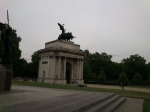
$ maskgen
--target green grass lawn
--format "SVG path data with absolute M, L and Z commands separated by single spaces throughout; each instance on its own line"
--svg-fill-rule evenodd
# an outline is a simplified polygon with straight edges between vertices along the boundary
M 13 84 L 24 85 L 28 86 L 43 87 L 50 88 L 63 89 L 76 90 L 89 91 L 102 92 L 106 92 L 113 93 L 126 97 L 138 98 L 146 100 L 144 101 L 144 105 L 143 108 L 144 112 L 150 112 L 150 93 L 142 92 L 133 91 L 125 90 L 109 89 L 100 88 L 88 87 L 77 87 L 74 85 L 69 85 L 55 84 L 41 83 L 37 82 L 33 82 L 19 81 L 12 81 Z

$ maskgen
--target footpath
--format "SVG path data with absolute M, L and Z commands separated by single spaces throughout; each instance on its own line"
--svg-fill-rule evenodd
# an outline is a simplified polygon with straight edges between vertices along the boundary
M 118 85 L 105 85 L 91 84 L 85 84 L 89 87 L 102 88 L 112 89 L 116 89 L 121 90 L 120 85 L 116 86 Z M 141 87 L 142 88 L 137 87 L 139 88 L 135 87 L 129 86 L 124 86 L 124 90 L 135 91 L 141 92 L 145 92 L 150 93 L 150 89 L 149 88 L 145 88 Z

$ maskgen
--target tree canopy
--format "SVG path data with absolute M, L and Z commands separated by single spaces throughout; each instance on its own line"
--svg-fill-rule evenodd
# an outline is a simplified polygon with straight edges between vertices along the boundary
M 127 75 L 130 81 L 131 80 L 132 80 L 134 74 L 138 72 L 140 74 L 143 76 L 144 80 L 148 79 L 147 78 L 148 72 L 147 74 L 148 68 L 146 67 L 148 67 L 146 63 L 146 59 L 145 61 L 144 57 L 142 57 L 137 54 L 133 55 L 132 55 L 128 58 L 122 60 L 123 67 L 125 68 L 124 71 Z
M 132 83 L 137 85 L 142 84 L 143 80 L 143 77 L 138 73 L 136 73 L 133 77 Z
M 29 63 L 28 64 L 28 65 L 25 71 L 27 75 L 26 76 L 34 78 L 37 78 L 38 77 L 38 73 L 39 59 L 39 55 L 38 51 L 36 51 L 32 54 L 31 58 L 31 62 Z
M 117 80 L 120 81 L 122 80 L 126 83 L 130 81 L 132 84 L 134 74 L 138 73 L 137 72 L 142 76 L 144 81 L 146 81 L 150 75 L 150 63 L 148 64 L 146 64 L 146 60 L 141 56 L 137 54 L 131 56 L 125 59 L 123 59 L 121 63 L 112 62 L 111 60 L 112 56 L 107 54 L 108 53 L 101 53 L 101 54 L 97 52 L 93 53 L 90 53 L 89 50 L 84 50 L 85 56 L 84 63 L 85 61 L 87 66 L 88 64 L 88 69 L 91 71 L 88 73 L 86 72 L 86 75 L 84 71 L 83 75 L 86 76 L 87 73 L 91 78 L 94 82 L 98 82 L 95 80 L 100 78 L 99 77 L 100 71 L 102 71 L 104 72 L 106 77 L 107 77 L 107 81 L 116 81 L 117 83 Z M 84 65 L 84 70 L 86 71 L 87 67 L 85 66 Z M 121 78 L 119 77 L 122 77 L 126 79 L 124 80 Z
M 12 32 L 10 38 L 11 36 L 12 41 L 11 52 L 10 59 L 12 62 L 12 67 L 14 76 L 16 76 L 20 75 L 20 70 L 22 70 L 18 68 L 21 68 L 19 67 L 24 65 L 20 64 L 23 62 L 21 61 L 26 61 L 24 59 L 20 59 L 21 55 L 21 51 L 19 47 L 19 43 L 21 42 L 21 38 L 18 36 L 17 35 L 16 31 L 17 32 L 15 29 L 12 29 Z M 4 59 L 3 58 L 4 54 L 4 44 L 2 40 L 0 40 L 0 58 Z M 6 29 L 3 29 L 2 34 L 2 35 L 6 35 Z

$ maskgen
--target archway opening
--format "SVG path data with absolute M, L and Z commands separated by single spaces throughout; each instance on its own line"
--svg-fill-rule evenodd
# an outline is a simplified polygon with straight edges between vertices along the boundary
M 66 65 L 66 83 L 69 84 L 71 83 L 71 64 L 67 62 Z

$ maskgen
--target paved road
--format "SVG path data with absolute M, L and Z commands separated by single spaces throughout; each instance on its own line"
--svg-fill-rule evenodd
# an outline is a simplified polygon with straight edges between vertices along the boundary
M 71 90 L 55 89 L 38 87 L 34 87 L 17 85 L 13 85 L 12 87 L 12 91 L 10 92 L 0 92 L 0 112 L 52 112 L 50 111 L 59 112 L 71 112 L 68 110 L 74 107 L 76 107 L 75 108 L 80 106 L 83 104 L 87 103 L 100 97 L 100 96 L 103 97 L 106 95 L 112 94 L 113 93 L 94 92 L 79 91 Z M 128 112 L 128 110 L 132 110 L 130 111 L 134 112 L 135 108 L 138 107 L 138 112 L 142 112 L 143 106 L 142 107 L 144 100 L 139 99 L 130 99 L 129 97 L 128 102 L 128 103 L 123 104 L 119 111 L 122 112 L 120 111 Z M 80 104 L 80 105 L 77 104 L 81 103 Z M 91 97 L 94 96 L 96 97 Z M 135 106 L 130 106 L 133 105 Z

